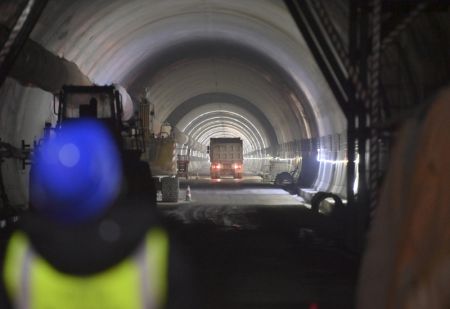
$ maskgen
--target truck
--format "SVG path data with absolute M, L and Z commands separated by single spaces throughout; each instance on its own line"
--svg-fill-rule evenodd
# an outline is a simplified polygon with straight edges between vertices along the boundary
M 243 172 L 243 142 L 241 138 L 210 138 L 209 154 L 210 156 L 210 171 L 211 179 L 219 179 L 223 176 L 232 176 L 236 179 L 241 179 Z

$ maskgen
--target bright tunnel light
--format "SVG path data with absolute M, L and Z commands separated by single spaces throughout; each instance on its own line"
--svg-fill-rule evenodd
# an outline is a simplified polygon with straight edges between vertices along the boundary
M 208 132 L 210 127 L 215 123 L 221 123 L 227 120 L 234 122 L 241 127 L 241 134 L 237 134 L 237 136 L 242 136 L 244 131 L 252 137 L 247 140 L 253 145 L 253 150 L 260 150 L 266 148 L 266 144 L 263 135 L 257 127 L 247 118 L 237 113 L 225 110 L 207 111 L 190 120 L 182 129 L 182 131 L 191 136 L 198 136 L 197 138 L 199 142 L 204 144 L 206 139 L 201 137 L 206 134 L 202 132 Z M 223 125 L 223 128 L 227 128 L 227 125 Z M 201 133 L 193 133 L 198 131 Z M 214 116 L 210 116 L 212 113 Z M 221 115 L 217 116 L 213 114 Z M 203 118 L 206 119 L 199 120 Z

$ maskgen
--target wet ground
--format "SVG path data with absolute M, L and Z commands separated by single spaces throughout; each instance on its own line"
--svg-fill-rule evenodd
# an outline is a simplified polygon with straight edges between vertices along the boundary
M 181 202 L 177 204 L 164 204 L 160 206 L 168 225 L 187 249 L 197 270 L 203 308 L 214 309 L 224 309 L 239 308 L 246 309 L 323 308 L 353 308 L 358 262 L 357 256 L 348 252 L 342 242 L 345 226 L 334 218 L 312 213 L 304 204 L 300 198 L 293 196 L 279 188 L 248 179 L 241 181 L 229 179 L 214 183 L 204 179 L 189 181 L 192 198 L 191 202 Z M 184 199 L 187 183 L 183 183 L 179 198 Z

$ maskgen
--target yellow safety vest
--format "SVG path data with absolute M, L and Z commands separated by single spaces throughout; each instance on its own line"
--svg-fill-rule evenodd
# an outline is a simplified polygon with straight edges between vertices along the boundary
M 51 266 L 48 262 L 33 251 L 25 234 L 21 232 L 14 233 L 7 248 L 4 275 L 7 292 L 15 307 L 21 309 L 96 309 L 105 308 L 109 309 L 160 308 L 165 304 L 167 291 L 169 238 L 162 229 L 152 229 L 147 235 L 145 243 L 139 247 L 133 256 L 121 262 L 112 268 L 100 273 L 87 276 L 75 276 L 63 273 Z

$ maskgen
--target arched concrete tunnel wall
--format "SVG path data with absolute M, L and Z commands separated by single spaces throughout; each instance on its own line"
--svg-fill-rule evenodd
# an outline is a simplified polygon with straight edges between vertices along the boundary
M 243 137 L 244 159 L 244 172 L 256 173 L 261 168 L 262 160 L 246 160 L 246 154 L 256 151 L 265 149 L 270 145 L 276 145 L 278 144 L 276 135 L 269 122 L 262 112 L 257 109 L 250 106 L 226 103 L 204 103 L 199 105 L 199 107 L 186 109 L 190 111 L 179 117 L 179 120 L 173 115 L 168 118 L 170 123 L 176 123 L 178 128 L 202 144 L 209 145 L 209 138 L 218 136 L 225 137 Z M 192 167 L 193 172 L 209 171 L 206 155 L 202 164 L 198 160 Z M 207 96 L 212 102 L 224 102 L 229 96 Z M 189 101 L 192 102 L 202 102 L 204 98 L 200 98 L 201 101 Z M 183 103 L 177 110 L 183 107 Z
M 319 149 L 318 157 L 320 164 L 319 175 L 313 185 L 317 189 L 345 193 L 345 120 L 288 12 L 281 1 L 139 1 L 49 1 L 31 36 L 31 47 L 25 47 L 10 75 L 0 91 L 1 138 L 19 147 L 22 138 L 28 142 L 40 136 L 44 122 L 52 119 L 52 96 L 48 91 L 57 91 L 62 83 L 86 83 L 91 81 L 100 84 L 118 83 L 124 85 L 134 97 L 139 97 L 148 88 L 160 122 L 168 119 L 174 126 L 180 126 L 210 104 L 225 106 L 227 111 L 233 111 L 246 116 L 261 133 L 268 148 L 248 150 L 248 155 L 257 166 L 267 163 L 258 157 L 261 153 L 285 159 L 295 157 Z M 441 85 L 449 81 L 449 59 L 450 23 L 445 12 L 427 11 L 421 15 L 392 42 L 384 47 L 382 79 L 383 92 L 388 103 L 386 111 L 394 115 L 422 101 Z M 3 170 L 8 192 L 14 202 L 21 203 L 25 200 L 27 180 L 19 162 L 6 161 Z M 329 13 L 344 43 L 348 45 L 348 2 L 321 1 Z M 221 134 L 243 134 L 233 121 L 221 126 Z M 66 66 L 51 66 L 59 56 Z M 211 133 L 219 132 L 217 127 L 211 126 Z M 11 26 L 10 20 L 2 26 Z
M 339 184 L 343 169 L 337 165 L 345 162 L 343 139 L 346 127 L 345 119 L 290 15 L 281 1 L 204 1 L 194 0 L 172 1 L 149 1 L 145 0 L 125 1 L 70 1 L 49 1 L 30 38 L 54 55 L 76 64 L 82 73 L 96 84 L 116 83 L 124 86 L 136 98 L 149 91 L 149 99 L 155 105 L 156 118 L 160 122 L 170 119 L 178 129 L 192 117 L 201 113 L 200 105 L 185 110 L 182 106 L 194 98 L 209 96 L 213 98 L 207 102 L 211 107 L 223 104 L 231 120 L 220 124 L 221 130 L 211 125 L 211 136 L 247 134 L 247 155 L 262 166 L 265 158 L 256 158 L 260 153 L 282 158 L 299 156 L 315 147 L 320 148 L 320 173 L 315 186 L 342 191 Z M 16 145 L 23 139 L 30 141 L 41 134 L 44 122 L 52 118 L 51 93 L 21 85 L 11 78 L 1 87 L 1 110 L 2 124 L 1 138 Z M 22 204 L 26 199 L 26 172 L 22 172 L 19 163 L 12 163 L 3 173 L 13 203 Z M 261 132 L 261 138 L 251 139 L 255 132 L 245 132 L 232 112 L 248 118 L 250 123 Z M 257 149 L 256 142 L 266 145 L 266 149 Z M 327 144 L 330 137 L 334 140 L 340 138 L 338 143 Z M 44 70 L 38 74 L 44 79 L 48 72 Z M 209 132 L 203 132 L 200 136 L 207 137 Z

